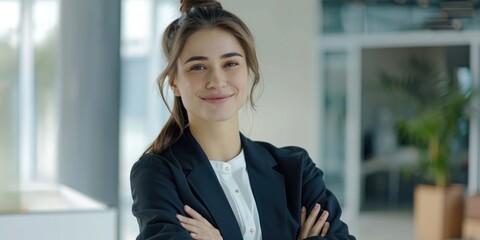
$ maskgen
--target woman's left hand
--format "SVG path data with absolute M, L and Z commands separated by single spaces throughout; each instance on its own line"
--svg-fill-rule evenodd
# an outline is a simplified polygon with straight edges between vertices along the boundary
M 324 210 L 320 217 L 316 220 L 318 215 L 321 211 L 321 206 L 318 204 L 316 204 L 307 217 L 306 215 L 306 211 L 305 207 L 302 207 L 301 218 L 301 227 L 299 235 L 297 240 L 302 240 L 314 236 L 318 236 L 325 237 L 329 229 L 330 224 L 327 220 L 329 214 L 328 211 Z
M 184 208 L 185 211 L 191 218 L 183 216 L 179 214 L 176 215 L 178 220 L 179 220 L 181 225 L 189 232 L 191 237 L 196 240 L 224 240 L 220 234 L 219 230 L 214 227 L 204 218 L 197 212 L 193 209 L 187 205 L 185 205 Z

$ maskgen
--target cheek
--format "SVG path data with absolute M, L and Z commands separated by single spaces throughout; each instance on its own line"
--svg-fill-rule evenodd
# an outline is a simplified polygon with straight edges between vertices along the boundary
M 246 101 L 250 92 L 252 83 L 251 85 L 251 82 L 253 82 L 249 79 L 248 74 L 245 74 L 239 82 L 238 80 L 238 85 L 237 85 L 240 92 L 241 99 L 244 101 Z
M 179 79 L 177 82 L 177 86 L 183 98 L 184 97 L 190 97 L 195 94 L 195 93 L 198 89 L 201 86 L 196 86 L 199 85 L 198 82 L 194 81 L 189 81 L 185 79 Z
M 248 72 L 249 71 L 242 71 L 242 73 L 240 73 L 237 79 L 237 84 L 239 89 L 243 89 L 244 91 L 248 91 L 251 84 L 250 82 L 251 82 Z
M 245 73 L 246 79 L 246 80 L 244 84 L 245 91 L 247 92 L 247 95 L 249 95 L 251 90 L 253 86 L 253 80 L 250 76 L 249 72 L 247 71 L 246 75 Z

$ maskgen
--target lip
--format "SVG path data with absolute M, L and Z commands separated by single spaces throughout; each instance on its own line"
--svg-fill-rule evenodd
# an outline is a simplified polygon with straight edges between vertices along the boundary
M 223 103 L 230 99 L 235 94 L 223 94 L 221 95 L 211 95 L 203 97 L 201 97 L 201 99 L 209 103 L 217 104 L 219 103 Z

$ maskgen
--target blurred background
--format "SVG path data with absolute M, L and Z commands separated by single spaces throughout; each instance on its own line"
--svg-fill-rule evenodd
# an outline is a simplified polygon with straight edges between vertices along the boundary
M 423 110 L 413 96 L 432 106 L 428 101 L 440 86 L 454 86 L 464 96 L 474 96 L 479 89 L 480 63 L 480 1 L 426 0 L 261 0 L 222 0 L 223 7 L 242 18 L 254 33 L 262 74 L 263 92 L 258 98 L 256 111 L 242 110 L 242 132 L 255 140 L 268 141 L 278 146 L 295 145 L 306 148 L 314 161 L 324 171 L 327 185 L 336 195 L 343 207 L 343 219 L 357 239 L 415 239 L 414 186 L 428 181 L 417 171 L 424 147 L 402 134 L 401 123 L 421 115 Z M 129 177 L 130 168 L 158 133 L 169 114 L 159 96 L 155 80 L 165 63 L 159 41 L 167 24 L 179 17 L 179 0 L 0 0 L 0 239 L 134 239 L 138 233 L 138 226 L 131 212 Z M 479 192 L 480 180 L 479 120 L 478 97 L 469 101 L 469 112 L 453 120 L 457 130 L 444 147 L 448 149 L 449 182 L 463 185 L 465 198 Z

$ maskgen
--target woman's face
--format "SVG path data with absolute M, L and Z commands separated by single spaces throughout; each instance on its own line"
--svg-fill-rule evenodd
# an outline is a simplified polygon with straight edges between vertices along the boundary
M 225 31 L 217 29 L 205 29 L 195 33 L 188 38 L 180 55 L 177 61 L 177 73 L 172 85 L 176 96 L 180 96 L 187 111 L 190 124 L 196 121 L 212 121 L 216 122 L 229 120 L 236 116 L 240 108 L 246 103 L 248 92 L 248 82 L 249 76 L 245 56 L 243 49 L 235 37 L 231 34 Z

